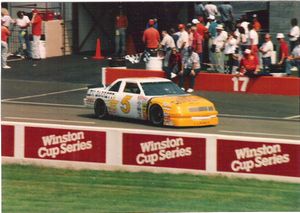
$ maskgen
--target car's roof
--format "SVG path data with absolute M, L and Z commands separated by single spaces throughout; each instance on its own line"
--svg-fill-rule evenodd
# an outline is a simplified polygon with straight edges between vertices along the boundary
M 120 80 L 130 82 L 138 82 L 142 83 L 155 82 L 168 82 L 171 80 L 167 79 L 158 77 L 133 77 L 129 78 L 122 78 L 117 80 Z

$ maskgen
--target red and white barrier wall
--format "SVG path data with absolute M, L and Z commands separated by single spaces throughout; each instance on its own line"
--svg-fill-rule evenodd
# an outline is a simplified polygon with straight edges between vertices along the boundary
M 96 169 L 115 170 L 184 173 L 203 174 L 218 174 L 242 177 L 295 182 L 300 182 L 300 142 L 293 140 L 257 138 L 177 132 L 123 129 L 74 126 L 9 122 L 2 122 L 2 163 L 24 163 L 57 167 L 81 169 Z
M 282 77 L 262 76 L 257 78 L 251 79 L 244 77 L 239 77 L 239 78 L 224 74 L 218 73 L 201 73 L 197 75 L 195 85 L 195 90 L 213 91 L 224 92 L 243 92 L 257 94 L 283 95 L 294 96 L 300 96 L 300 78 L 294 77 Z M 102 73 L 102 81 L 103 85 L 107 85 L 111 83 L 115 80 L 119 78 L 132 77 L 165 77 L 165 73 L 162 71 L 151 70 L 133 69 L 107 68 L 103 68 Z

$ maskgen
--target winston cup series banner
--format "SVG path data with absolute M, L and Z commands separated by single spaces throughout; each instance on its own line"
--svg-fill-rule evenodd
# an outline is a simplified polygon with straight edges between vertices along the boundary
M 36 158 L 43 159 L 64 160 L 77 161 L 92 162 L 96 162 L 105 163 L 106 155 L 106 132 L 91 131 L 68 129 L 43 128 L 37 127 L 25 127 L 25 158 Z
M 228 140 L 217 140 L 217 170 L 227 172 L 246 173 L 259 174 L 280 175 L 285 176 L 300 177 L 300 145 L 292 144 L 275 143 L 253 142 L 242 141 Z
M 206 138 L 197 138 L 166 135 L 131 134 L 123 133 L 123 164 L 127 165 L 144 166 L 165 167 L 190 169 L 205 170 L 206 148 Z

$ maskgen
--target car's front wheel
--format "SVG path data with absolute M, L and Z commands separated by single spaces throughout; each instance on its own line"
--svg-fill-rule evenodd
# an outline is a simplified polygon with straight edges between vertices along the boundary
M 98 99 L 95 103 L 94 108 L 94 112 L 96 117 L 102 119 L 107 117 L 108 115 L 107 109 L 106 105 L 104 101 L 100 99 Z
M 154 104 L 156 105 L 151 106 L 149 113 L 150 120 L 152 124 L 158 126 L 162 126 L 164 122 L 164 114 L 162 108 L 158 105 Z

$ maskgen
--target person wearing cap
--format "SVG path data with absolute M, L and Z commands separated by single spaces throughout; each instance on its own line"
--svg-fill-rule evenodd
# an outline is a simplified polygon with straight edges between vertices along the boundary
M 290 57 L 289 55 L 286 61 L 286 65 L 285 70 L 286 68 L 286 73 L 287 75 L 291 75 L 291 70 L 293 66 L 296 66 L 298 70 L 298 75 L 300 78 L 300 39 L 299 37 L 297 41 L 296 41 L 294 49 L 292 51 Z
M 279 45 L 279 60 L 278 65 L 282 66 L 283 67 L 287 66 L 285 64 L 287 58 L 289 54 L 289 50 L 288 45 L 284 38 L 285 38 L 284 34 L 282 33 L 277 33 L 277 36 L 276 37 L 278 41 Z
M 32 12 L 33 15 L 31 20 L 32 28 L 33 41 L 32 50 L 32 57 L 34 60 L 38 60 L 41 59 L 40 46 L 40 42 L 42 31 L 42 19 L 37 9 L 34 9 Z
M 213 40 L 213 44 L 212 48 L 214 48 L 213 61 L 214 66 L 215 70 L 216 70 L 221 73 L 224 73 L 224 54 L 225 42 L 226 42 L 228 37 L 228 33 L 225 31 L 224 30 L 223 25 L 220 24 L 216 27 L 217 31 L 217 35 Z
M 261 29 L 261 25 L 258 19 L 256 14 L 253 15 L 253 20 L 252 21 L 253 27 L 256 32 L 259 32 Z
M 154 28 L 154 23 L 155 23 L 153 19 L 150 19 L 149 22 L 148 21 L 150 27 L 144 31 L 142 39 L 146 47 L 146 49 L 150 51 L 155 50 L 159 47 L 160 37 L 159 31 Z
M 221 20 L 224 25 L 225 31 L 230 32 L 232 32 L 234 30 L 233 27 L 233 23 L 234 19 L 233 14 L 233 8 L 230 3 L 231 2 L 223 2 L 223 3 L 219 5 L 218 10 L 221 16 Z
M 208 31 L 208 28 L 205 27 L 203 23 L 203 17 L 199 16 L 198 19 L 193 19 L 192 22 L 196 27 L 197 28 L 197 32 L 204 38 Z
M 238 75 L 245 76 L 251 77 L 250 78 L 259 76 L 260 67 L 259 64 L 257 57 L 251 54 L 251 50 L 250 49 L 246 49 L 244 52 L 244 55 L 240 62 L 240 74 Z
M 271 59 L 272 53 L 274 50 L 274 46 L 271 39 L 271 36 L 268 32 L 264 37 L 265 41 L 259 49 L 259 50 L 262 54 L 263 71 L 269 71 L 269 69 L 271 65 Z
M 167 30 L 162 30 L 162 34 L 161 32 L 163 38 L 160 44 L 160 46 L 163 50 L 164 53 L 163 68 L 164 71 L 168 73 L 167 74 L 171 73 L 168 68 L 169 59 L 172 52 L 172 49 L 175 48 L 175 43 L 172 37 L 168 34 Z M 168 77 L 169 78 L 170 78 L 169 74 Z
M 186 91 L 190 93 L 194 91 L 195 78 L 200 71 L 200 62 L 198 54 L 195 52 L 194 51 L 193 47 L 189 46 L 182 59 L 182 65 L 181 69 L 178 74 L 179 76 L 179 81 L 178 85 L 184 90 L 185 90 L 184 85 L 185 78 L 188 76 L 190 76 L 189 88 Z
M 122 8 L 120 5 L 119 10 L 120 8 L 119 13 L 116 17 L 115 22 L 115 55 L 124 55 L 126 50 L 126 32 L 128 25 L 128 21 L 127 17 L 124 13 Z
M 178 26 L 178 30 L 180 31 L 179 37 L 176 44 L 180 51 L 181 51 L 181 52 L 183 56 L 185 52 L 186 52 L 189 45 L 189 35 L 187 31 L 185 30 L 185 26 L 183 24 L 179 24 Z
M 291 19 L 291 25 L 292 27 L 288 35 L 289 39 L 290 47 L 291 52 L 295 46 L 297 42 L 297 40 L 300 36 L 300 29 L 298 25 L 298 22 L 296 18 L 292 18 L 294 19 Z
M 199 55 L 200 63 L 204 62 L 203 61 L 203 41 L 204 39 L 201 34 L 197 32 L 197 30 L 196 26 L 192 26 L 191 29 L 193 36 L 193 41 L 191 45 L 196 53 Z
M 29 37 L 28 28 L 29 27 L 31 22 L 30 21 L 29 17 L 25 15 L 23 11 L 18 11 L 17 14 L 18 18 L 16 20 L 15 25 L 18 26 L 18 34 L 19 46 L 17 56 L 20 56 L 21 58 L 25 58 L 23 57 L 26 56 L 29 58 L 31 58 L 31 49 Z M 25 51 L 24 51 L 23 47 L 25 43 L 26 47 Z

